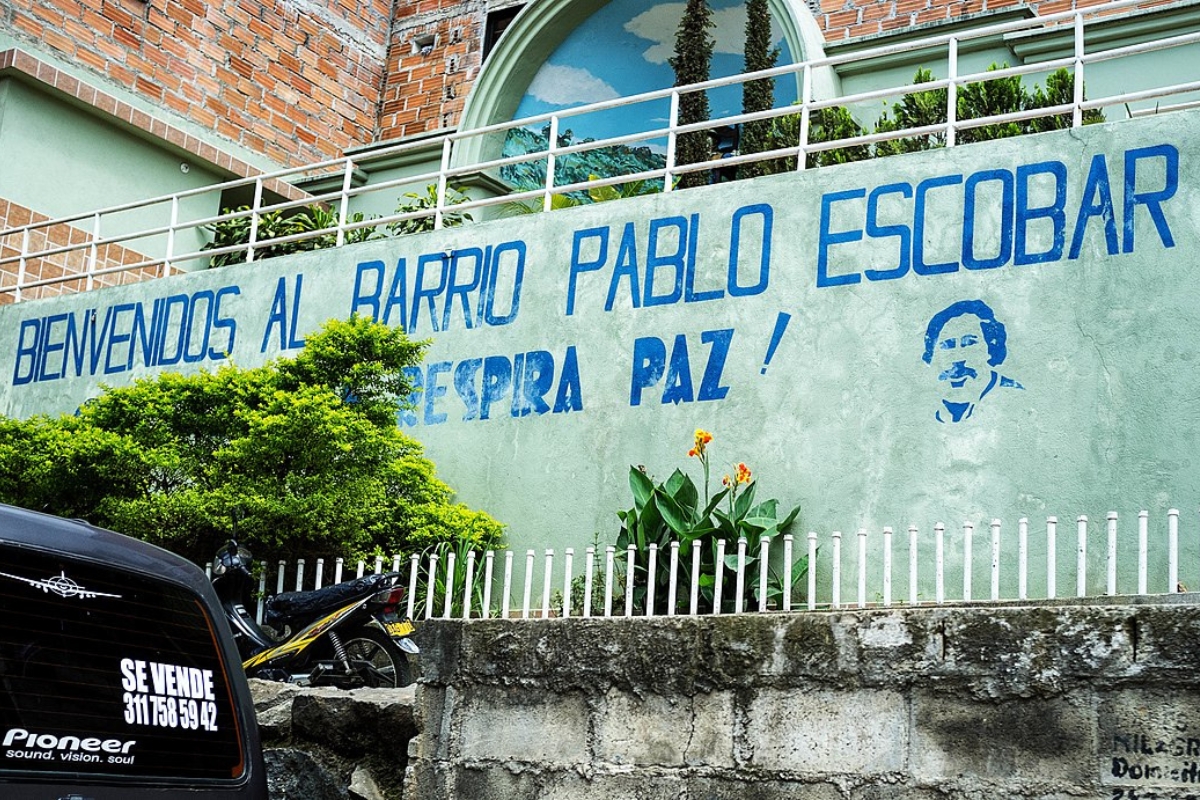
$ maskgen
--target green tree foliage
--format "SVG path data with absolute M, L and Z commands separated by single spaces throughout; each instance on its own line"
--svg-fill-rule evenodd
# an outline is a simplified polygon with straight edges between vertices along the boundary
M 268 211 L 260 214 L 256 235 L 255 260 L 333 247 L 338 243 L 336 233 L 330 232 L 310 236 L 301 240 L 281 242 L 276 240 L 289 236 L 313 233 L 335 227 L 339 223 L 336 211 L 321 205 L 314 204 L 287 215 L 282 210 Z M 247 215 L 214 223 L 211 227 L 214 238 L 201 249 L 209 250 L 233 246 L 245 247 L 250 243 L 251 217 Z M 219 267 L 242 263 L 246 261 L 246 251 L 242 249 L 210 256 L 210 267 Z M 374 225 L 346 231 L 344 243 L 353 243 L 382 238 Z M 361 211 L 348 216 L 348 222 L 357 223 L 367 221 Z M 248 212 L 251 207 L 243 205 L 236 212 Z M 222 213 L 227 215 L 235 212 L 225 208 Z
M 770 69 L 776 65 L 779 54 L 778 48 L 772 48 L 771 33 L 771 17 L 767 0 L 746 0 L 747 20 L 745 33 L 744 64 L 746 73 Z M 743 113 L 751 113 L 770 110 L 774 107 L 774 78 L 765 78 L 745 83 L 743 90 Z M 760 153 L 768 149 L 770 137 L 771 120 L 757 120 L 744 123 L 740 133 L 739 149 L 742 154 Z M 738 166 L 738 178 L 746 178 L 766 174 L 769 168 L 766 162 L 758 161 Z
M 675 73 L 675 86 L 684 86 L 709 80 L 714 43 L 710 30 L 714 25 L 711 8 L 706 0 L 687 0 L 685 11 L 677 30 L 674 56 L 668 60 Z M 676 163 L 682 165 L 704 162 L 710 159 L 712 150 L 709 134 L 705 130 L 679 135 L 676 146 Z M 693 91 L 680 96 L 679 123 L 685 125 L 707 121 L 711 115 L 707 92 Z M 680 177 L 679 186 L 683 188 L 708 184 L 708 174 L 703 171 L 686 173 Z
M 237 536 L 262 559 L 409 552 L 440 542 L 469 542 L 478 548 L 499 545 L 503 527 L 487 514 L 453 503 L 451 489 L 439 479 L 419 444 L 396 427 L 396 415 L 413 389 L 403 378 L 403 367 L 419 364 L 425 344 L 409 341 L 402 331 L 354 316 L 348 321 L 331 321 L 310 337 L 300 355 L 250 370 L 231 365 L 191 375 L 167 374 L 103 392 L 72 416 L 18 421 L 0 418 L 0 501 L 80 518 L 148 540 L 203 562 L 226 537 Z
M 435 219 L 434 212 L 437 206 L 438 188 L 436 184 L 428 184 L 424 194 L 412 192 L 406 193 L 396 209 L 396 213 L 411 213 L 419 211 L 430 212 L 426 215 L 393 222 L 387 226 L 389 231 L 396 236 L 433 231 L 435 227 Z M 469 197 L 465 190 L 448 187 L 443 204 L 442 227 L 459 227 L 465 222 L 472 222 L 473 218 L 468 212 L 454 211 L 451 207 L 467 202 Z
M 901 101 L 892 106 L 891 117 L 886 110 L 875 126 L 875 132 L 881 133 L 932 125 L 944 125 L 946 121 L 947 101 L 947 91 L 944 87 L 907 93 Z M 876 144 L 875 155 L 882 156 L 921 151 L 944 146 L 945 140 L 944 130 L 933 133 L 883 141 Z M 922 68 L 916 71 L 913 82 L 915 86 L 935 80 L 928 69 Z
M 826 143 L 864 135 L 866 132 L 845 107 L 833 106 L 814 110 L 810 113 L 808 139 L 809 144 Z M 845 147 L 809 152 L 806 159 L 806 167 L 826 166 L 863 160 L 873 156 L 869 145 L 852 145 Z M 770 134 L 770 149 L 794 147 L 800 142 L 800 115 L 794 114 L 776 119 Z M 797 160 L 793 157 L 764 161 L 770 173 L 795 170 Z

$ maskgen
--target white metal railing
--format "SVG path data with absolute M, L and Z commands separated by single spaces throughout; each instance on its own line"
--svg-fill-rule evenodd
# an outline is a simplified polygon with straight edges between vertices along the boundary
M 260 579 L 259 595 L 318 588 L 369 572 L 399 571 L 407 588 L 407 612 L 411 619 L 689 616 L 777 611 L 788 612 L 973 603 L 1037 602 L 1122 596 L 1165 596 L 1200 588 L 1200 520 L 1181 544 L 1180 511 L 1172 508 L 1152 526 L 1150 512 L 1140 511 L 1134 524 L 1120 522 L 1117 512 L 1108 513 L 1101 526 L 1081 515 L 1061 525 L 1054 515 L 1035 525 L 1023 517 L 1013 527 L 995 519 L 986 524 L 986 548 L 976 542 L 974 522 L 965 522 L 956 531 L 943 524 L 868 532 L 792 535 L 763 540 L 753 551 L 745 540 L 708 542 L 717 555 L 701 568 L 702 549 L 675 542 L 640 553 L 632 546 L 622 551 L 611 545 L 553 551 L 433 551 L 348 564 L 342 559 L 317 559 L 310 574 L 306 560 L 271 564 Z M 986 577 L 987 589 L 978 592 L 973 581 Z
M 553 195 L 638 180 L 659 181 L 663 192 L 671 192 L 680 175 L 714 170 L 713 162 L 677 164 L 675 143 L 680 135 L 792 115 L 799 116 L 799 140 L 780 149 L 722 159 L 721 169 L 759 160 L 794 158 L 797 170 L 805 170 L 811 153 L 935 133 L 955 147 L 958 132 L 980 126 L 1070 113 L 1073 127 L 1081 126 L 1085 111 L 1200 93 L 1200 59 L 1193 59 L 1194 71 L 1160 87 L 1084 99 L 1084 85 L 1089 65 L 1166 49 L 1200 44 L 1200 34 L 1180 34 L 1130 46 L 1112 47 L 1088 39 L 1088 31 L 1098 22 L 1111 21 L 1114 12 L 1146 5 L 1144 0 L 1124 1 L 944 34 L 692 85 L 655 91 L 441 136 L 441 157 L 436 170 L 356 187 L 352 179 L 356 170 L 430 147 L 428 142 L 399 144 L 356 156 L 348 156 L 0 231 L 0 273 L 15 274 L 15 279 L 0 286 L 0 300 L 20 301 L 28 290 L 83 279 L 89 289 L 96 279 L 119 273 L 157 268 L 158 275 L 167 275 L 178 265 L 242 251 L 250 262 L 266 247 L 333 235 L 335 247 L 343 245 L 352 231 L 432 217 L 434 229 L 446 224 L 451 186 L 470 175 L 525 163 L 545 162 L 545 182 L 541 188 L 453 204 L 455 214 L 513 202 L 538 200 L 549 211 Z M 810 120 L 813 111 L 943 88 L 947 93 L 945 123 L 825 141 L 811 141 Z M 1062 66 L 1074 76 L 1074 96 L 1070 104 L 972 119 L 957 119 L 956 95 L 963 86 L 1007 76 L 1045 74 Z M 907 84 L 834 98 L 816 99 L 813 93 L 813 72 L 892 55 L 933 51 L 945 49 L 948 77 L 919 84 Z M 687 125 L 678 124 L 680 95 L 782 76 L 796 76 L 802 89 L 800 103 L 749 114 L 740 114 Z M 1073 35 L 1073 55 L 990 72 L 960 73 L 959 48 L 964 42 L 1024 33 L 1070 30 Z M 556 164 L 562 157 L 616 145 L 666 141 L 664 167 L 579 183 L 556 184 Z M 559 145 L 558 136 L 564 122 L 587 114 L 657 102 L 670 103 L 667 125 L 583 143 Z M 365 195 L 428 184 L 438 187 L 433 208 L 402 209 L 393 214 L 355 221 L 349 207 Z M 260 228 L 265 215 L 313 204 L 337 207 L 335 226 L 265 239 Z M 549 127 L 547 150 L 504 157 L 493 144 L 511 131 L 534 126 Z M 329 179 L 338 189 L 278 203 L 264 203 L 264 189 L 274 182 L 299 182 L 316 177 Z M 248 218 L 249 242 L 221 247 L 186 247 L 184 233 L 198 242 L 214 225 Z M 78 254 L 84 268 L 65 275 L 32 276 L 31 263 Z M 86 242 L 33 248 L 30 240 L 46 235 L 60 225 L 88 231 Z M 223 192 L 250 189 L 254 200 L 247 210 L 212 214 Z M 133 211 L 162 221 L 134 230 L 112 230 L 118 223 L 104 221 Z M 102 265 L 98 252 L 109 244 L 127 249 L 120 263 Z M 189 202 L 207 196 L 207 213 L 186 219 Z M 1161 111 L 1195 106 L 1194 96 L 1160 107 Z M 654 119 L 658 114 L 629 114 L 631 118 Z

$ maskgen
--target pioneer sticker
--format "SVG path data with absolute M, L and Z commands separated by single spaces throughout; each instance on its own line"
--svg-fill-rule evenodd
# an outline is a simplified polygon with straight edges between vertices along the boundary
M 29 761 L 54 761 L 66 763 L 97 763 L 132 764 L 135 757 L 130 751 L 138 742 L 133 739 L 82 737 L 71 735 L 59 736 L 51 733 L 33 732 L 20 728 L 9 728 L 5 734 L 2 745 L 5 758 Z

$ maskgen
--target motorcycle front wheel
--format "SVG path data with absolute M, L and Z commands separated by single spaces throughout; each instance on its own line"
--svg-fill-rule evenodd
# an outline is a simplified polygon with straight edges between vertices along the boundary
M 387 634 L 377 629 L 363 627 L 352 633 L 344 642 L 344 647 L 353 669 L 362 680 L 365 686 L 372 688 L 387 688 L 407 686 L 413 682 L 410 666 L 406 655 L 391 639 Z

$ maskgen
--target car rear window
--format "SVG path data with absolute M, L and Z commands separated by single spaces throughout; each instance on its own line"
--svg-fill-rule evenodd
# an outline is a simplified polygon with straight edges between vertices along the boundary
M 0 770 L 35 775 L 75 775 L 155 781 L 180 779 L 228 781 L 241 777 L 246 767 L 231 691 L 211 621 L 196 597 L 183 588 L 138 574 L 8 545 L 0 545 Z

